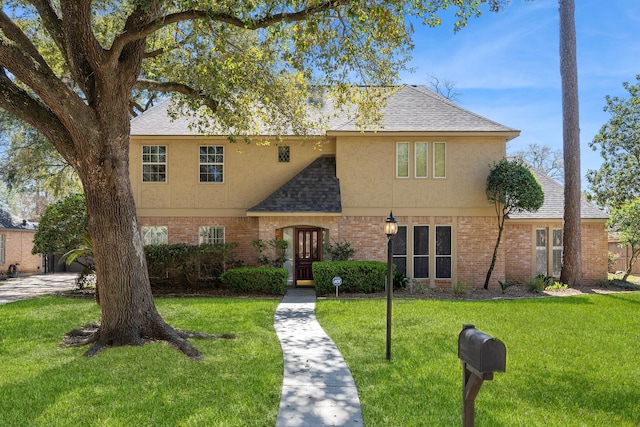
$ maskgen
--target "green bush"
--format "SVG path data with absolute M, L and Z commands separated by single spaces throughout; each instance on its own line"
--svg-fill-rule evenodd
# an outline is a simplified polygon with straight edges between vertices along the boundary
M 216 283 L 226 270 L 240 266 L 241 262 L 235 259 L 234 251 L 237 246 L 236 242 L 224 244 L 208 244 L 194 245 L 182 244 L 160 245 L 147 245 L 144 249 L 152 285 L 160 285 L 164 284 L 179 285 Z
M 316 293 L 318 295 L 323 295 L 336 291 L 332 281 L 333 277 L 338 276 L 342 278 L 341 292 L 356 292 L 371 293 L 383 291 L 385 286 L 387 267 L 386 263 L 374 261 L 335 261 L 331 262 L 315 262 L 312 267 Z
M 330 243 L 324 246 L 324 251 L 326 256 L 329 261 L 346 261 L 351 260 L 356 250 L 352 248 L 350 242 L 346 240 L 343 240 L 339 242 L 334 241 L 333 244 Z
M 543 274 L 539 274 L 533 278 L 527 280 L 526 283 L 527 289 L 531 292 L 540 293 L 553 284 L 553 276 L 544 276 Z
M 221 278 L 224 285 L 230 290 L 240 292 L 266 292 L 272 294 L 283 294 L 285 293 L 288 276 L 288 272 L 285 268 L 269 267 L 243 267 L 229 270 L 224 273 Z

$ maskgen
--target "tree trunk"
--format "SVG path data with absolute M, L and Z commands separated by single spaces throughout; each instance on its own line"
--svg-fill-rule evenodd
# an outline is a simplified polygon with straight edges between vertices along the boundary
M 574 17 L 575 7 L 574 0 L 559 0 L 560 34 L 560 68 L 562 88 L 563 142 L 565 171 L 564 192 L 563 260 L 560 281 L 571 286 L 576 286 L 580 284 L 582 278 L 581 259 L 581 188 L 580 161 L 580 139 L 576 42 L 575 21 Z
M 491 263 L 488 271 L 486 277 L 485 282 L 483 287 L 486 291 L 488 288 L 490 279 L 496 262 L 498 251 L 499 246 L 504 227 L 505 215 L 502 215 L 502 218 L 499 219 L 499 230 L 497 240 L 494 249 Z

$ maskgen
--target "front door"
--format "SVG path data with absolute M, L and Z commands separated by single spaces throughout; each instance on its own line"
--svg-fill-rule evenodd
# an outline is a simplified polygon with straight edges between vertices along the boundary
M 314 286 L 312 268 L 312 262 L 321 261 L 322 248 L 321 244 L 322 234 L 322 228 L 296 228 L 295 233 L 295 286 Z

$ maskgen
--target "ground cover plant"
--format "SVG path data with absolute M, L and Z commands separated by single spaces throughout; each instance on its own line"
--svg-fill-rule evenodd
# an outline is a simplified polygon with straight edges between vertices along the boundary
M 273 426 L 276 420 L 282 384 L 283 361 L 279 343 L 273 328 L 273 318 L 279 299 L 179 298 L 156 299 L 156 304 L 163 317 L 178 328 L 216 333 L 231 332 L 238 336 L 233 340 L 194 340 L 205 357 L 199 362 L 183 357 L 163 342 L 149 343 L 142 347 L 119 347 L 90 358 L 82 357 L 83 348 L 62 349 L 57 347 L 66 332 L 80 324 L 88 323 L 99 317 L 99 309 L 92 300 L 52 297 L 44 297 L 0 306 L 0 425 L 20 426 Z
M 494 381 L 485 381 L 476 400 L 476 426 L 640 426 L 640 391 L 637 380 L 640 376 L 640 334 L 637 327 L 637 315 L 640 304 L 640 293 L 613 293 L 600 295 L 485 301 L 459 301 L 395 299 L 393 311 L 392 361 L 385 360 L 386 311 L 384 299 L 320 299 L 316 306 L 316 314 L 321 324 L 338 346 L 353 373 L 360 394 L 365 426 L 458 426 L 461 422 L 462 369 L 457 354 L 457 337 L 464 323 L 475 324 L 477 328 L 503 341 L 507 348 L 507 372 L 495 374 Z

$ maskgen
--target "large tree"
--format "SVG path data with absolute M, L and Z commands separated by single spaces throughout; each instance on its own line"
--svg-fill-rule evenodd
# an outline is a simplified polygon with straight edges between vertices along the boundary
M 270 134 L 293 132 L 303 135 L 314 132 L 309 109 L 316 105 L 306 102 L 314 88 L 324 87 L 337 105 L 356 105 L 358 122 L 373 121 L 385 93 L 372 87 L 393 84 L 409 57 L 412 45 L 407 15 L 421 16 L 426 24 L 439 24 L 438 12 L 450 6 L 458 7 L 456 29 L 466 25 L 467 18 L 478 15 L 484 6 L 497 10 L 509 0 L 363 1 L 337 0 L 223 0 L 214 2 L 207 0 L 4 0 L 0 10 L 0 106 L 42 133 L 78 174 L 85 192 L 97 277 L 101 292 L 101 327 L 86 340 L 93 344 L 86 354 L 93 355 L 107 346 L 138 345 L 148 340 L 166 340 L 192 358 L 201 358 L 199 351 L 161 318 L 153 302 L 129 177 L 129 149 L 131 98 L 134 89 L 176 94 L 176 113 L 190 110 L 201 128 L 234 129 L 230 137 L 247 139 L 265 124 Z
M 498 251 L 504 229 L 505 221 L 509 214 L 526 211 L 535 212 L 541 207 L 544 201 L 544 192 L 535 177 L 519 157 L 511 160 L 504 158 L 492 165 L 486 181 L 486 194 L 489 201 L 494 204 L 495 211 L 498 222 L 498 233 L 490 266 L 487 273 L 483 289 L 488 289 L 491 276 L 497 259 Z
M 519 157 L 532 167 L 543 172 L 548 176 L 560 182 L 564 182 L 564 163 L 562 150 L 555 150 L 551 147 L 547 145 L 542 145 L 535 143 L 529 143 L 526 148 L 513 152 L 513 156 Z
M 571 286 L 578 286 L 582 278 L 581 257 L 581 186 L 580 163 L 580 138 L 577 63 L 576 53 L 575 0 L 559 0 L 560 52 L 560 69 L 562 93 L 563 150 L 564 154 L 564 213 L 563 236 L 563 258 L 560 281 Z
M 640 255 L 640 198 L 637 198 L 627 203 L 621 205 L 614 209 L 608 223 L 610 230 L 619 233 L 621 246 L 629 246 L 631 250 L 631 255 L 628 259 L 626 269 L 622 280 L 626 281 L 629 275 L 630 275 L 637 260 Z
M 640 74 L 635 85 L 624 81 L 623 86 L 629 93 L 629 98 L 614 97 L 607 95 L 604 110 L 611 115 L 609 121 L 601 127 L 600 131 L 589 145 L 594 150 L 600 149 L 602 163 L 598 170 L 589 170 L 586 177 L 590 184 L 589 193 L 589 199 L 595 201 L 599 206 L 614 209 L 640 196 Z

